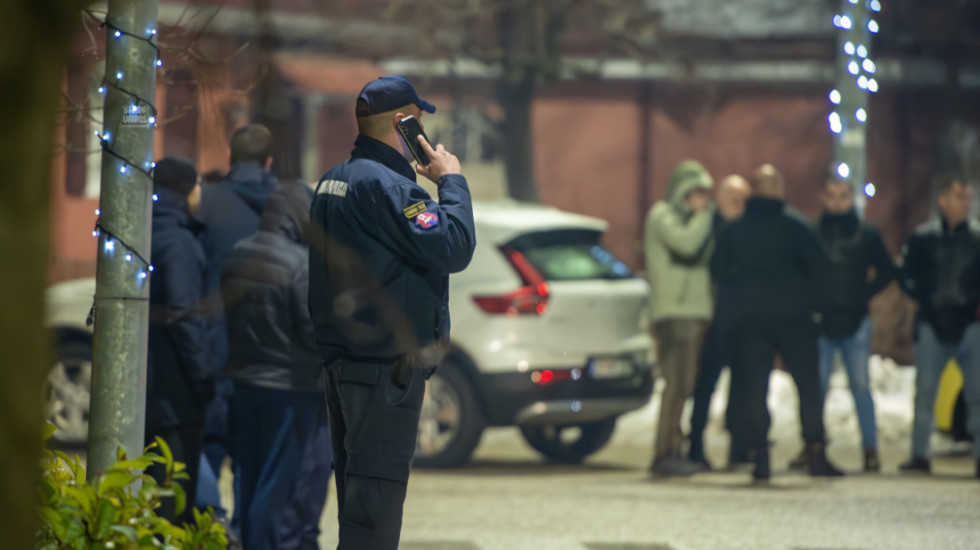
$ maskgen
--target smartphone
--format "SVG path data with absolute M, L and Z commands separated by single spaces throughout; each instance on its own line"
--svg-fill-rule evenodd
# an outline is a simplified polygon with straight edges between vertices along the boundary
M 415 159 L 421 165 L 426 167 L 430 161 L 418 141 L 418 136 L 421 135 L 428 141 L 426 136 L 419 121 L 416 117 L 409 115 L 398 122 L 397 127 L 402 137 L 410 149 Z

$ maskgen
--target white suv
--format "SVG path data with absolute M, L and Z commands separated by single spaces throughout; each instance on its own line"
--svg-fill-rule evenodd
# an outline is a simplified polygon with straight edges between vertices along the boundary
M 601 448 L 611 438 L 617 416 L 645 405 L 653 390 L 651 342 L 640 322 L 647 298 L 647 285 L 600 245 L 607 222 L 542 206 L 507 201 L 475 204 L 477 247 L 470 267 L 451 277 L 450 299 L 452 351 L 428 383 L 415 462 L 418 466 L 449 467 L 466 461 L 479 441 L 484 427 L 519 426 L 528 443 L 552 461 L 577 462 Z M 89 385 L 91 378 L 91 334 L 85 325 L 96 286 L 93 278 L 53 285 L 48 294 L 48 323 L 57 344 L 57 356 L 49 373 L 46 403 L 49 418 L 59 427 L 54 437 L 63 443 L 84 443 L 87 434 Z
M 507 202 L 475 204 L 477 247 L 470 267 L 450 279 L 450 304 L 453 351 L 429 382 L 421 421 L 415 465 L 436 467 L 453 466 L 466 460 L 477 445 L 484 427 L 518 425 L 528 443 L 552 461 L 577 462 L 601 448 L 611 437 L 618 416 L 643 406 L 649 399 L 653 388 L 651 341 L 640 321 L 647 302 L 648 286 L 599 244 L 608 224 L 602 220 L 538 205 Z

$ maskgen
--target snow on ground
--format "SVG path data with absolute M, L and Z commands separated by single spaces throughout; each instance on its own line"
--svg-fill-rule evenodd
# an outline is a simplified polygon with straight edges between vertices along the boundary
M 910 445 L 915 373 L 915 367 L 898 365 L 892 360 L 873 355 L 869 363 L 872 392 L 876 407 L 879 449 L 891 468 L 907 457 Z M 861 437 L 853 400 L 842 365 L 838 364 L 832 377 L 825 407 L 825 420 L 831 456 L 849 468 L 859 468 Z M 785 371 L 777 370 L 772 373 L 768 400 L 772 422 L 770 432 L 776 468 L 784 466 L 802 447 L 798 408 L 798 394 L 792 378 Z M 658 380 L 653 397 L 645 407 L 620 417 L 611 443 L 600 453 L 611 452 L 610 456 L 635 456 L 637 460 L 648 460 L 652 453 L 663 382 Z M 720 465 L 725 463 L 730 438 L 723 425 L 730 377 L 726 368 L 721 377 L 712 400 L 709 422 L 705 436 L 707 452 L 713 463 Z M 496 428 L 485 431 L 480 447 L 483 451 L 527 447 L 516 428 Z M 931 443 L 933 455 L 968 454 L 973 445 L 952 442 L 947 436 L 935 433 Z M 683 418 L 685 434 L 689 431 L 688 421 L 692 404 L 689 399 Z
M 880 447 L 908 448 L 912 420 L 915 368 L 897 365 L 894 361 L 873 355 L 869 364 L 873 398 L 875 402 L 879 433 Z M 860 433 L 846 374 L 839 364 L 831 379 L 831 386 L 825 406 L 825 421 L 829 439 L 835 444 L 860 446 Z M 798 408 L 798 394 L 792 379 L 786 372 L 778 370 L 771 375 L 768 401 L 772 420 L 770 438 L 778 444 L 787 443 L 798 444 L 800 431 Z M 656 424 L 663 384 L 662 380 L 657 383 L 653 399 L 643 408 L 620 418 L 613 444 L 652 446 L 653 428 Z M 722 375 L 712 401 L 709 423 L 706 436 L 708 445 L 727 445 L 728 436 L 724 429 L 724 418 L 730 378 L 726 368 Z M 689 400 L 684 418 L 689 418 L 691 404 Z

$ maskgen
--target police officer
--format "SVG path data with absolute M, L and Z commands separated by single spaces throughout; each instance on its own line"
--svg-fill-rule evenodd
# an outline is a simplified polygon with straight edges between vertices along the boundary
M 327 370 L 327 398 L 336 477 L 339 518 L 339 549 L 395 550 L 398 546 L 409 471 L 414 454 L 425 381 L 438 362 L 449 334 L 448 275 L 466 268 L 473 254 L 475 235 L 470 193 L 457 158 L 439 145 L 434 148 L 420 136 L 419 141 L 431 162 L 413 169 L 407 158 L 408 150 L 395 125 L 409 114 L 418 118 L 435 111 L 435 106 L 419 97 L 411 82 L 399 76 L 384 76 L 365 85 L 356 101 L 358 133 L 351 157 L 326 173 L 319 183 L 311 212 L 310 307 L 322 360 Z M 416 172 L 437 183 L 439 201 L 435 201 L 416 182 Z

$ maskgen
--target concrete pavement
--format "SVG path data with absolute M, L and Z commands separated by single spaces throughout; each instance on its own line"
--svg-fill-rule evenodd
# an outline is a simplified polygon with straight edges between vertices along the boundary
M 935 459 L 936 475 L 929 477 L 900 477 L 894 472 L 905 450 L 889 449 L 884 454 L 884 475 L 853 475 L 840 480 L 819 480 L 778 470 L 770 487 L 752 487 L 748 473 L 705 473 L 686 480 L 651 481 L 644 472 L 649 459 L 649 448 L 620 444 L 605 449 L 582 466 L 545 465 L 534 452 L 523 445 L 514 429 L 489 433 L 470 466 L 448 471 L 415 470 L 410 484 L 401 546 L 402 550 L 803 550 L 974 550 L 980 547 L 980 482 L 972 478 L 972 457 L 958 456 Z M 336 502 L 331 498 L 322 522 L 321 548 L 336 547 Z M 853 471 L 858 468 L 858 449 L 839 446 L 830 451 L 839 464 Z M 790 460 L 799 445 L 777 445 L 774 462 L 777 469 Z M 717 445 L 710 452 L 719 461 L 725 450 Z
M 649 406 L 621 418 L 611 444 L 580 466 L 548 465 L 522 441 L 516 428 L 488 430 L 469 465 L 449 471 L 414 470 L 410 484 L 403 529 L 401 550 L 980 550 L 980 482 L 973 477 L 972 447 L 934 437 L 933 477 L 898 476 L 897 465 L 908 456 L 913 371 L 877 361 L 872 367 L 883 474 L 860 475 L 860 438 L 845 380 L 835 374 L 825 415 L 831 459 L 852 474 L 840 480 L 820 480 L 785 471 L 786 465 L 801 448 L 795 387 L 782 372 L 774 375 L 770 392 L 774 478 L 769 487 L 752 486 L 749 473 L 706 473 L 685 480 L 651 481 L 645 473 L 651 457 L 658 399 L 656 393 Z M 724 465 L 728 440 L 720 422 L 725 410 L 723 377 L 706 434 L 708 456 L 715 465 Z M 336 498 L 333 487 L 321 523 L 321 549 L 331 550 L 337 546 Z M 231 499 L 230 478 L 222 476 L 223 499 Z

